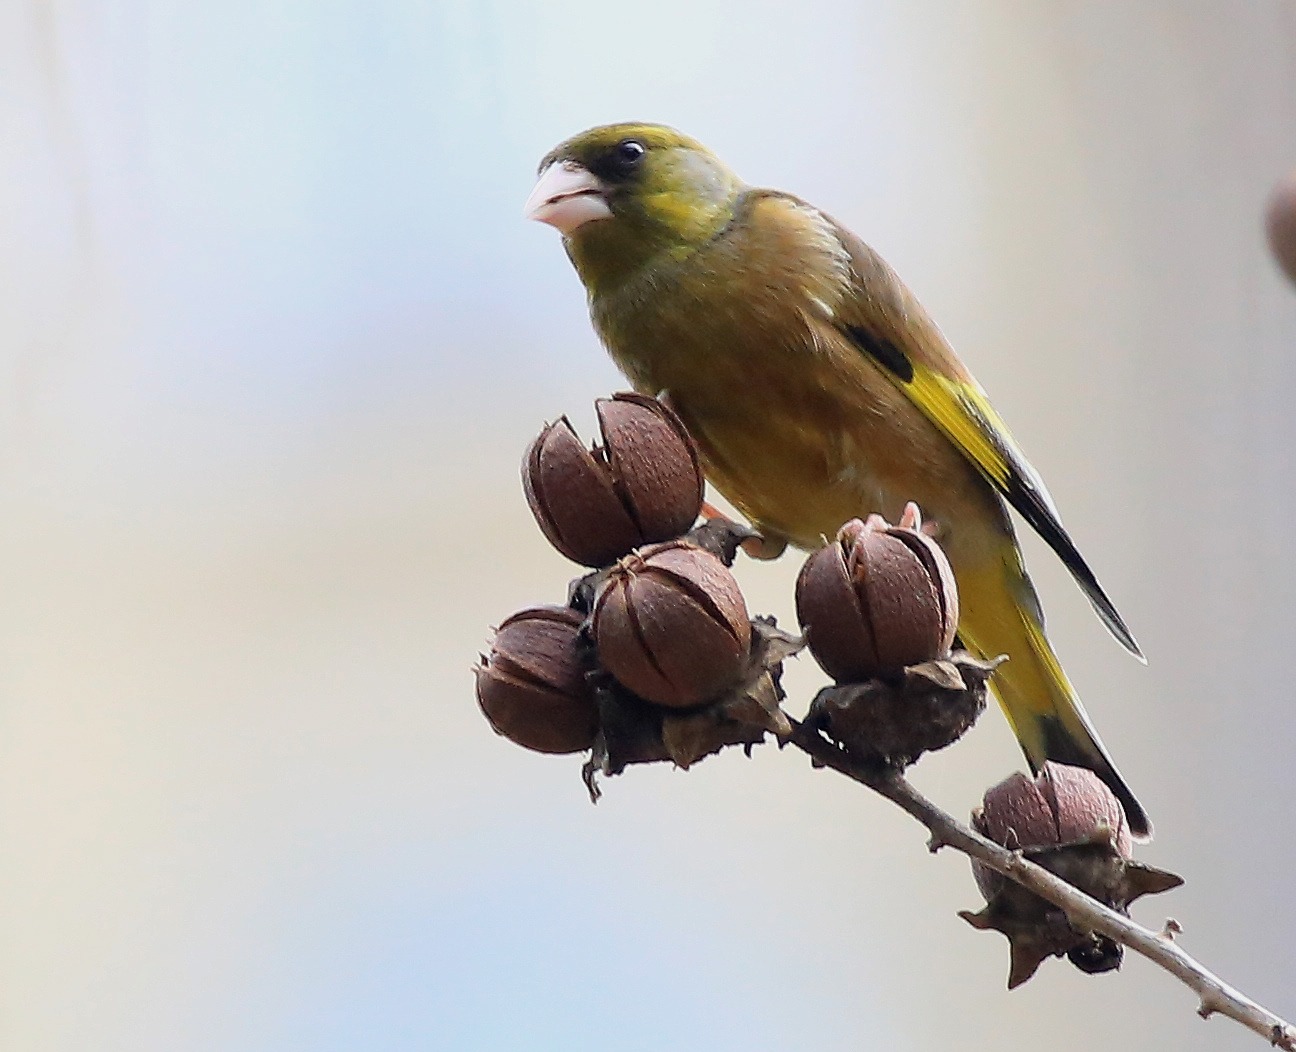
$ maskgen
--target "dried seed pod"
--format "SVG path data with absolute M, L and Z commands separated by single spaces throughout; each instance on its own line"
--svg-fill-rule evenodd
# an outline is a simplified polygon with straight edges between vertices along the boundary
M 1026 857 L 1118 912 L 1126 913 L 1131 902 L 1144 895 L 1169 890 L 1183 883 L 1177 875 L 1139 863 L 1130 857 L 1132 844 L 1123 810 L 1114 795 L 1098 777 L 1088 770 L 1049 762 L 1034 780 L 1018 772 L 987 792 L 982 807 L 972 814 L 975 829 L 1004 846 L 1021 851 Z M 1071 928 L 1064 912 L 975 859 L 972 870 L 988 906 L 976 913 L 965 911 L 959 915 L 979 929 L 998 930 L 1009 938 L 1011 950 L 1009 988 L 1027 981 L 1046 957 L 1066 955 L 1081 970 L 1092 973 L 1117 969 L 1123 956 L 1119 946 L 1104 936 Z
M 1108 787 L 1092 772 L 1084 768 L 1048 762 L 1034 780 L 1018 771 L 986 792 L 981 810 L 973 817 L 977 829 L 998 843 L 1015 848 L 1049 847 L 1109 836 L 1122 857 L 1131 857 L 1132 841 L 1121 805 Z
M 1082 841 L 1109 835 L 1122 858 L 1132 857 L 1132 838 L 1122 806 L 1106 784 L 1092 771 L 1076 766 L 1047 762 L 1037 780 L 1056 817 L 1058 842 L 1063 844 Z
M 750 619 L 736 579 L 717 557 L 688 542 L 675 540 L 632 553 L 610 571 L 594 602 L 591 627 L 600 662 L 621 684 L 644 699 L 667 706 L 686 707 L 706 702 L 735 683 L 745 666 L 751 641 Z
M 565 417 L 545 427 L 524 455 L 522 477 L 528 503 L 544 535 L 557 550 L 577 562 L 592 567 L 607 566 L 637 546 L 674 538 L 685 532 L 697 518 L 702 504 L 703 482 L 697 452 L 679 419 L 658 400 L 634 393 L 621 393 L 596 402 L 603 444 L 587 450 Z
M 675 539 L 692 527 L 700 512 L 704 494 L 703 477 L 696 447 L 678 417 L 658 399 L 634 393 L 620 393 L 594 403 L 603 437 L 603 446 L 613 484 L 639 528 L 643 545 Z
M 524 455 L 522 478 L 527 501 L 544 535 L 557 550 L 574 561 L 589 566 L 607 565 L 639 543 L 640 533 L 614 488 L 605 468 L 582 443 L 565 417 L 544 428 Z
M 1082 768 L 1048 762 L 1034 779 L 1018 771 L 986 792 L 981 807 L 971 816 L 974 828 L 996 842 L 1013 849 L 1038 849 L 1110 838 L 1116 854 L 1125 859 L 1132 856 L 1132 840 L 1122 807 L 1109 788 L 1092 772 Z M 974 859 L 973 868 L 978 887 L 989 900 L 1005 878 Z
M 561 607 L 537 607 L 517 612 L 500 625 L 489 652 L 475 671 L 478 705 L 496 732 L 527 748 L 546 753 L 578 752 L 591 747 L 598 727 L 597 707 L 585 677 L 587 671 L 579 639 L 582 617 L 574 611 Z
M 811 651 L 824 670 L 839 682 L 857 682 L 946 655 L 953 642 L 958 622 L 958 598 L 952 570 L 940 546 L 918 529 L 891 527 L 875 516 L 868 524 L 854 519 L 842 526 L 835 541 L 809 557 L 798 578 L 796 592 L 797 613 Z
M 1290 281 L 1296 285 L 1296 171 L 1293 171 L 1276 185 L 1272 192 L 1268 203 L 1265 220 L 1267 236 L 1272 253 Z

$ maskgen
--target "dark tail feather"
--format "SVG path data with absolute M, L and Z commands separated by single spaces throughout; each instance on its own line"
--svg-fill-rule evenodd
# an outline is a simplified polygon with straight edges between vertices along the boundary
M 1062 525 L 1055 508 L 1042 483 L 1029 466 L 1023 461 L 1015 465 L 1018 474 L 1005 483 L 1004 494 L 1012 505 L 1052 548 L 1067 568 L 1090 602 L 1103 624 L 1125 649 L 1145 664 L 1146 659 L 1132 633 Z
M 1112 602 L 1087 566 L 1081 563 L 1082 574 L 1071 567 L 1073 575 L 1106 628 L 1128 652 L 1145 664 L 1146 659 L 1131 632 Z

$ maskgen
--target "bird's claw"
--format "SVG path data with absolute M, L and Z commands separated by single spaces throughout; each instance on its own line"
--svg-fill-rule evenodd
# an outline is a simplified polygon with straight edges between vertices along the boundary
M 743 541 L 740 546 L 744 552 L 751 558 L 762 561 L 766 561 L 776 559 L 782 555 L 788 546 L 788 540 L 780 536 L 759 533 Z

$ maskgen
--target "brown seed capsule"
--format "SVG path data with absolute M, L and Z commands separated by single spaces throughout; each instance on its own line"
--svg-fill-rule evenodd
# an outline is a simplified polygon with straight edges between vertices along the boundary
M 546 538 L 563 554 L 581 564 L 596 567 L 609 565 L 635 547 L 676 537 L 688 530 L 700 512 L 704 486 L 696 449 L 676 415 L 656 399 L 633 393 L 620 393 L 596 403 L 603 444 L 587 450 L 565 417 L 545 427 L 528 449 L 523 462 L 523 484 L 529 506 Z
M 1131 857 L 1132 842 L 1121 805 L 1108 787 L 1091 770 L 1049 761 L 1033 780 L 1019 771 L 986 792 L 977 823 L 978 829 L 998 843 L 1017 848 L 1044 847 L 1087 840 L 1105 829 L 1110 831 L 1122 857 Z
M 1276 184 L 1271 194 L 1266 212 L 1266 232 L 1272 253 L 1290 281 L 1296 285 L 1296 170 Z
M 577 612 L 561 607 L 537 607 L 517 612 L 500 625 L 489 653 L 475 672 L 479 707 L 496 732 L 527 748 L 544 753 L 577 753 L 592 746 L 597 728 L 597 708 L 585 678 L 586 669 L 578 640 L 582 619 Z
M 602 666 L 624 686 L 644 699 L 667 706 L 686 707 L 706 702 L 734 684 L 744 669 L 751 640 L 750 619 L 736 579 L 717 557 L 688 542 L 675 540 L 633 553 L 614 566 L 595 599 L 591 628 Z
M 1035 780 L 1017 773 L 987 792 L 982 807 L 973 813 L 972 824 L 980 833 L 1013 850 L 1111 908 L 1128 916 L 1128 905 L 1144 895 L 1165 892 L 1183 883 L 1177 875 L 1133 860 L 1126 818 L 1116 798 L 1095 774 L 1085 769 L 1048 762 Z M 1118 969 L 1122 959 L 1121 947 L 1105 935 L 1072 927 L 1065 912 L 974 858 L 972 871 L 988 905 L 977 912 L 963 911 L 959 914 L 975 928 L 1002 932 L 1010 942 L 1009 989 L 1028 981 L 1047 957 L 1064 955 L 1081 970 L 1092 973 Z
M 1108 787 L 1091 770 L 1048 762 L 1034 780 L 1019 771 L 987 791 L 982 806 L 973 816 L 974 828 L 996 842 L 1014 849 L 1044 848 L 1083 842 L 1109 834 L 1119 857 L 1128 858 L 1132 856 L 1132 840 L 1121 805 Z M 1004 879 L 980 863 L 974 862 L 973 869 L 980 889 L 989 898 Z
M 885 525 L 878 519 L 867 524 L 857 519 L 844 524 L 834 542 L 810 556 L 798 577 L 796 593 L 797 612 L 811 651 L 824 670 L 839 682 L 859 682 L 946 654 L 952 644 L 958 625 L 958 599 L 952 571 L 941 547 L 919 530 Z

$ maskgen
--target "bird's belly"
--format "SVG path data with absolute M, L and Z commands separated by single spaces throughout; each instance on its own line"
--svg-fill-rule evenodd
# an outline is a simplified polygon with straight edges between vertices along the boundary
M 876 512 L 895 522 L 907 500 L 918 500 L 929 516 L 936 517 L 950 502 L 946 487 L 935 482 L 912 447 L 903 451 L 894 448 L 897 436 L 883 434 L 866 419 L 833 425 L 821 417 L 808 422 L 767 407 L 737 426 L 727 413 L 724 419 L 698 419 L 691 428 L 700 435 L 709 476 L 720 491 L 761 528 L 782 535 L 801 547 L 815 547 L 832 537 L 843 521 Z
M 818 547 L 847 520 L 876 512 L 895 522 L 907 501 L 918 501 L 927 517 L 942 523 L 942 539 L 956 559 L 960 548 L 977 542 L 959 522 L 997 521 L 1002 512 L 993 491 L 969 463 L 900 390 L 868 362 L 801 361 L 796 368 L 766 370 L 748 358 L 740 375 L 695 380 L 694 373 L 671 377 L 665 388 L 701 448 L 710 481 L 745 515 L 764 530 L 781 535 L 802 548 Z

